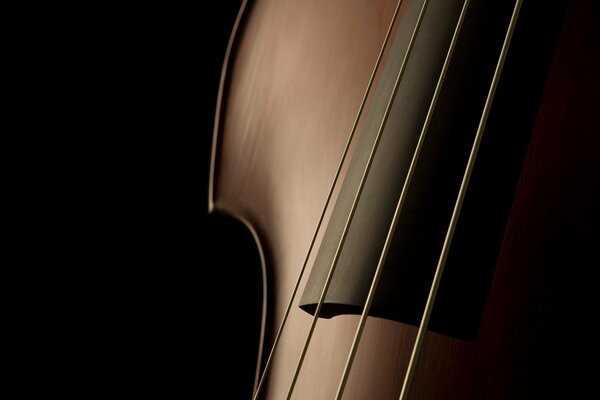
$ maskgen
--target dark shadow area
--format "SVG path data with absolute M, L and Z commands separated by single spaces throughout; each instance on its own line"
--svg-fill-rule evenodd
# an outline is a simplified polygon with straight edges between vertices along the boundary
M 51 214 L 58 216 L 48 236 L 57 235 L 57 228 L 69 230 L 52 247 L 57 257 L 47 256 L 49 264 L 74 264 L 74 273 L 67 274 L 70 283 L 65 290 L 57 289 L 66 300 L 53 310 L 53 333 L 50 359 L 63 361 L 67 366 L 51 384 L 68 392 L 84 386 L 86 394 L 157 396 L 161 398 L 204 398 L 215 391 L 225 398 L 249 398 L 258 348 L 261 292 L 258 257 L 247 231 L 208 213 L 208 178 L 213 127 L 219 81 L 227 43 L 241 0 L 180 6 L 152 5 L 96 10 L 78 17 L 77 27 L 69 30 L 70 54 L 76 54 L 64 90 L 76 90 L 68 109 L 68 123 L 76 125 L 76 140 L 69 142 L 73 159 L 64 158 L 66 194 Z M 217 386 L 217 382 L 228 382 L 227 387 Z
M 262 302 L 262 273 L 259 254 L 254 240 L 250 232 L 240 222 L 218 214 L 209 216 L 207 227 L 211 232 L 206 237 L 208 249 L 206 253 L 207 259 L 203 270 L 209 275 L 198 280 L 200 284 L 198 290 L 203 299 L 198 305 L 199 334 L 209 334 L 198 340 L 202 343 L 201 356 L 198 361 L 206 366 L 212 382 L 227 382 L 226 386 L 217 391 L 226 398 L 251 399 L 258 353 L 260 336 L 260 322 Z

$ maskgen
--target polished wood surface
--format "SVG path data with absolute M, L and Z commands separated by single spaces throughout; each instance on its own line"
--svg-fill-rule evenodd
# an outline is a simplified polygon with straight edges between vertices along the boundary
M 429 333 L 410 396 L 415 399 L 523 399 L 562 393 L 584 393 L 593 386 L 581 364 L 586 358 L 582 345 L 590 352 L 597 348 L 591 326 L 597 300 L 593 292 L 599 278 L 592 252 L 598 248 L 598 170 L 598 138 L 590 126 L 597 109 L 598 78 L 598 29 L 590 11 L 598 7 L 587 1 L 577 0 L 570 5 L 548 80 L 509 221 L 479 334 L 474 342 Z M 264 0 L 251 3 L 237 32 L 226 67 L 215 135 L 211 197 L 211 210 L 232 215 L 245 223 L 254 233 L 263 255 L 268 291 L 265 348 L 269 348 L 296 279 L 395 4 L 395 1 L 290 1 Z M 347 399 L 397 399 L 417 328 L 373 317 L 369 320 L 344 394 Z M 341 316 L 319 321 L 293 396 L 298 399 L 330 399 L 334 396 L 359 317 Z M 270 371 L 263 398 L 284 399 L 312 316 L 294 306 Z

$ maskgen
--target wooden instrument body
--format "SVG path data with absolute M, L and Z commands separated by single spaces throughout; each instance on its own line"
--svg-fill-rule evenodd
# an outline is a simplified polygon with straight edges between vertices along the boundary
M 465 341 L 429 332 L 409 397 L 417 399 L 486 399 L 531 398 L 546 395 L 587 393 L 594 383 L 579 364 L 588 357 L 585 352 L 595 349 L 592 318 L 597 312 L 594 286 L 599 280 L 592 252 L 598 247 L 598 165 L 599 155 L 598 136 L 590 126 L 597 105 L 598 31 L 591 19 L 592 2 L 573 1 L 567 10 L 565 22 L 552 63 L 498 259 L 477 339 Z M 288 302 L 313 233 L 394 8 L 395 1 L 295 1 L 263 0 L 249 4 L 233 37 L 224 70 L 215 129 L 210 197 L 211 210 L 229 214 L 245 223 L 253 233 L 262 256 L 265 278 L 265 313 L 262 356 L 258 362 L 263 364 Z M 416 333 L 416 327 L 378 318 L 369 318 L 343 398 L 397 399 Z M 333 399 L 359 317 L 344 315 L 319 321 L 292 398 L 305 399 Z M 293 305 L 261 397 L 277 399 L 285 398 L 312 316 Z M 307 283 L 306 273 L 299 290 Z

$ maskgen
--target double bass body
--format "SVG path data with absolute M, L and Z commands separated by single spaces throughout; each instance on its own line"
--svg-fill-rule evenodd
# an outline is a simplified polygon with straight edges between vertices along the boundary
M 508 76 L 499 91 L 491 127 L 499 141 L 482 144 L 481 181 L 499 179 L 493 171 L 504 168 L 499 162 L 517 165 L 515 184 L 485 186 L 469 203 L 465 219 L 476 220 L 490 210 L 484 196 L 506 199 L 501 230 L 489 235 L 466 234 L 457 238 L 458 260 L 469 260 L 467 269 L 449 276 L 437 310 L 439 330 L 429 331 L 408 398 L 419 399 L 490 399 L 529 398 L 562 392 L 573 395 L 591 390 L 592 381 L 585 378 L 586 370 L 579 367 L 593 348 L 592 315 L 597 312 L 593 285 L 599 282 L 592 251 L 598 247 L 598 158 L 598 140 L 591 127 L 598 84 L 598 29 L 592 17 L 595 6 L 591 1 L 577 0 L 554 7 L 544 25 L 547 35 L 527 36 L 526 26 L 517 27 L 514 57 L 507 61 Z M 260 0 L 246 5 L 232 37 L 222 77 L 213 149 L 210 196 L 210 208 L 243 221 L 253 233 L 262 256 L 265 278 L 265 309 L 262 351 L 258 357 L 257 382 L 290 297 L 395 7 L 396 1 L 298 1 Z M 415 291 L 413 301 L 398 306 L 400 316 L 391 317 L 383 311 L 368 321 L 342 398 L 398 399 L 416 333 L 414 316 L 422 311 L 422 295 Z M 300 399 L 333 399 L 357 327 L 359 308 L 319 320 L 291 397 Z M 322 228 L 261 390 L 261 398 L 285 399 L 313 316 L 297 306 L 309 280 L 310 270 L 326 229 Z M 369 133 L 367 116 L 360 122 L 341 176 L 352 174 L 352 161 L 362 155 L 361 142 Z M 384 66 L 378 72 L 363 115 L 373 114 L 387 87 Z M 422 0 L 404 0 L 391 39 L 410 23 Z M 502 137 L 512 127 L 526 138 L 515 136 L 518 162 L 506 160 L 495 150 L 511 147 Z M 404 275 L 400 281 L 415 278 L 406 285 L 423 288 L 433 273 L 425 267 Z M 459 255 L 471 251 L 494 261 L 492 267 L 479 272 L 477 263 Z M 523 2 L 523 24 L 529 19 L 544 2 Z M 476 317 L 444 319 L 444 315 L 455 315 L 456 308 L 470 308 Z M 464 324 L 477 326 L 468 340 L 456 334 Z M 482 12 L 482 1 L 472 0 L 469 13 Z M 334 190 L 334 200 L 345 193 L 343 178 Z M 385 49 L 383 65 L 391 65 L 392 50 Z M 470 24 L 462 35 L 477 35 L 476 24 Z M 545 41 L 528 53 L 531 38 Z M 436 242 L 421 249 L 429 258 Z M 469 84 L 454 78 L 446 86 Z M 442 110 L 461 111 L 449 102 Z M 359 243 L 352 243 L 349 249 L 360 254 Z M 475 294 L 459 299 L 454 292 Z M 335 201 L 325 215 L 330 219 Z M 418 242 L 410 246 L 419 254 Z M 389 118 L 402 118 L 401 112 Z

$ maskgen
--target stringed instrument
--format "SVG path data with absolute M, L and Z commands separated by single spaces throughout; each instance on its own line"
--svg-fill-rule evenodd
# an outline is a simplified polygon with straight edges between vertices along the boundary
M 213 142 L 209 202 L 211 211 L 230 215 L 244 224 L 254 237 L 263 268 L 263 315 L 253 399 L 522 399 L 563 396 L 577 398 L 594 392 L 595 360 L 590 370 L 586 365 L 598 349 L 596 329 L 598 283 L 600 148 L 594 117 L 598 110 L 600 37 L 597 2 L 582 0 L 548 2 L 521 0 L 494 2 L 483 0 L 256 0 L 242 4 L 229 44 L 221 80 Z

